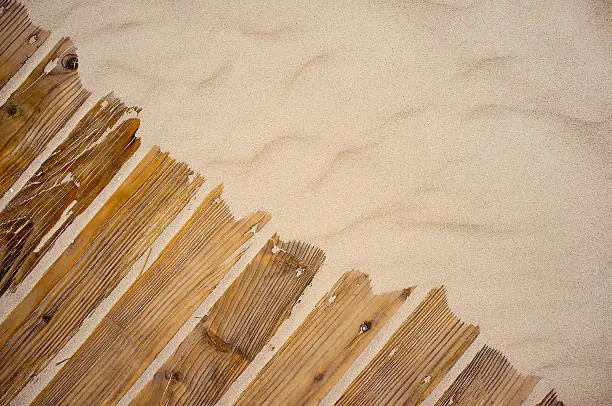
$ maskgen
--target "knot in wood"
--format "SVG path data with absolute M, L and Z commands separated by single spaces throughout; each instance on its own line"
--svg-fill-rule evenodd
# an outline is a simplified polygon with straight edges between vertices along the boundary
M 6 112 L 8 117 L 17 117 L 21 114 L 18 113 L 20 112 L 19 108 L 16 104 L 10 103 L 8 105 L 7 103 Z

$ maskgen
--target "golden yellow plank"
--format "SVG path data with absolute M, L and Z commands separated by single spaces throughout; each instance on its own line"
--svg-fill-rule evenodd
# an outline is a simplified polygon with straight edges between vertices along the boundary
M 132 266 L 187 203 L 203 182 L 202 178 L 194 175 L 187 165 L 177 162 L 155 146 L 80 233 L 75 240 L 53 264 L 31 291 L 0 325 L 0 405 L 6 405 L 48 363 L 76 332 L 83 321 L 123 278 Z

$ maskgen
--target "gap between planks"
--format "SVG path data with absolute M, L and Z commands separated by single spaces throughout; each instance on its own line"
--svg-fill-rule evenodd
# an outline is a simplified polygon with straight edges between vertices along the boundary
M 81 232 L 75 240 L 54 263 L 31 291 L 8 316 L 0 326 L 0 404 L 5 405 L 48 363 L 76 332 L 83 321 L 116 286 L 131 267 L 186 204 L 203 182 L 202 178 L 194 175 L 185 164 L 179 163 L 154 147 Z

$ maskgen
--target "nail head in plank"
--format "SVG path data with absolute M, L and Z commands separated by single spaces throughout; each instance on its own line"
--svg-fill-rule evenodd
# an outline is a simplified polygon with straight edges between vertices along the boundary
M 57 353 L 77 331 L 83 321 L 117 285 L 133 265 L 188 202 L 203 182 L 202 178 L 196 175 L 185 165 L 160 152 L 158 147 L 154 147 L 80 233 L 75 240 L 54 263 L 29 293 L 0 325 L 0 405 L 7 405 L 17 394 Z
M 479 327 L 464 323 L 455 316 L 448 307 L 444 288 L 437 288 L 432 290 L 416 309 L 391 337 L 382 349 L 350 385 L 336 404 L 340 406 L 357 405 L 381 405 L 400 404 L 406 406 L 419 404 L 427 397 L 448 371 L 476 338 L 479 332 Z
M 54 48 L 38 65 L 21 85 L 0 108 L 0 197 L 4 195 L 35 158 L 43 151 L 49 142 L 67 122 L 88 97 L 90 93 L 82 87 L 76 67 L 76 49 L 69 38 L 63 38 Z
M 159 403 L 167 405 L 214 405 L 273 336 L 282 322 L 289 316 L 292 308 L 304 290 L 310 283 L 324 260 L 324 255 L 321 250 L 308 244 L 296 241 L 284 242 L 274 235 L 214 305 L 206 318 L 200 322 L 131 403 L 132 406 Z
M 329 391 L 412 291 L 412 288 L 378 295 L 373 294 L 368 276 L 358 271 L 352 271 L 344 274 L 327 295 L 321 299 L 312 311 L 241 395 L 236 405 L 316 405 Z M 364 324 L 370 327 L 363 329 Z
M 221 198 L 222 186 L 218 186 L 210 193 L 192 216 L 164 249 L 156 261 L 140 276 L 103 319 L 91 335 L 34 401 L 32 405 L 91 404 L 117 403 L 184 323 L 211 292 L 242 255 L 245 244 L 269 219 L 269 214 L 258 212 L 239 220 L 234 219 L 228 206 Z
M 116 125 L 127 114 L 138 109 L 125 106 L 116 96 L 109 94 L 101 99 L 83 118 L 65 140 L 41 166 L 33 176 L 0 213 L 0 295 L 16 286 L 28 275 L 65 229 L 86 209 L 140 145 L 140 139 L 134 136 L 141 122 L 136 118 L 129 118 Z

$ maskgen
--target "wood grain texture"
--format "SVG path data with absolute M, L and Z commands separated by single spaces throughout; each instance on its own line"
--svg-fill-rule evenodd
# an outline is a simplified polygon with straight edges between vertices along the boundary
M 60 41 L 32 72 L 28 77 L 0 108 L 0 197 L 6 193 L 23 172 L 44 149 L 50 141 L 89 96 L 89 92 L 83 89 L 78 75 L 76 49 L 70 40 L 66 38 Z
M 121 117 L 135 109 L 126 106 L 116 97 L 110 94 L 100 100 L 79 123 L 66 139 L 42 165 L 19 192 L 0 213 L 0 295 L 10 288 L 14 288 L 27 276 L 66 228 L 86 209 L 140 145 L 140 139 L 134 136 L 141 122 L 136 118 L 131 118 L 116 126 Z
M 528 397 L 540 378 L 535 376 L 520 374 L 507 360 L 502 354 L 488 346 L 484 346 L 437 402 L 436 406 L 464 405 L 475 406 L 481 405 L 518 406 Z
M 83 321 L 116 286 L 139 258 L 186 204 L 203 182 L 202 178 L 194 175 L 187 165 L 177 162 L 155 146 L 85 227 L 74 241 L 54 263 L 25 298 L 9 315 L 0 326 L 0 404 L 5 405 L 46 365 L 77 331 Z
M 323 251 L 310 245 L 298 241 L 284 242 L 273 236 L 212 308 L 207 317 L 202 320 L 133 401 L 131 405 L 161 404 L 166 405 L 214 405 L 272 337 L 282 322 L 290 315 L 292 307 L 309 284 L 324 260 Z
M 358 271 L 352 271 L 346 273 L 318 303 L 315 308 L 295 331 L 242 394 L 236 404 L 241 405 L 317 405 L 384 325 L 411 292 L 412 288 L 379 295 L 373 295 L 368 276 Z
M 551 390 L 545 397 L 542 401 L 537 404 L 537 406 L 564 406 L 563 402 L 557 399 L 557 395 L 554 390 Z
M 453 365 L 478 336 L 479 327 L 464 323 L 453 314 L 448 306 L 444 288 L 437 288 L 432 290 L 416 309 L 392 336 L 383 348 L 353 382 L 335 405 L 418 405 L 427 397 Z
M 210 193 L 185 225 L 170 242 L 150 268 L 140 276 L 99 324 L 92 334 L 34 401 L 33 405 L 89 405 L 112 404 L 117 403 L 162 349 L 243 254 L 245 243 L 270 219 L 266 213 L 258 212 L 240 220 L 234 219 L 227 204 L 220 198 L 222 187 L 218 186 Z
M 11 0 L 0 0 L 0 87 L 3 87 L 8 81 L 21 67 L 27 60 L 49 36 L 49 31 L 43 30 L 31 23 L 26 9 L 22 4 L 17 1 Z

